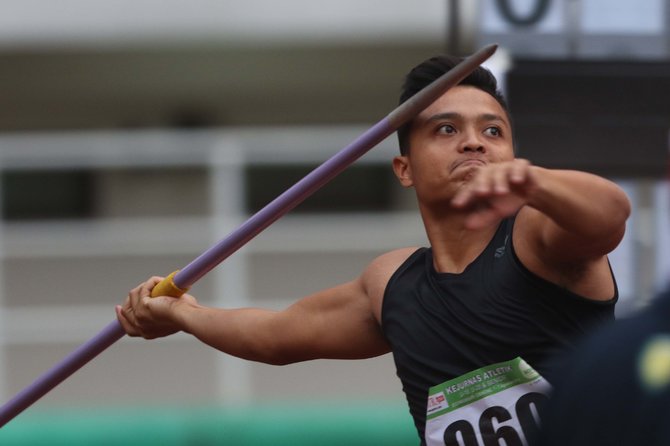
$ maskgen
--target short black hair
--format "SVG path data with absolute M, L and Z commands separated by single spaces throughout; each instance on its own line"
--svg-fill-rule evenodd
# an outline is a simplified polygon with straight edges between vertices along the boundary
M 447 55 L 439 55 L 428 59 L 413 68 L 407 75 L 403 84 L 399 102 L 401 104 L 438 78 L 453 68 L 464 59 Z M 491 95 L 502 106 L 511 122 L 508 105 L 498 87 L 497 80 L 489 70 L 480 66 L 458 84 L 467 85 L 475 87 Z M 409 136 L 413 122 L 409 121 L 401 126 L 397 131 L 400 151 L 401 155 L 406 155 L 409 150 Z

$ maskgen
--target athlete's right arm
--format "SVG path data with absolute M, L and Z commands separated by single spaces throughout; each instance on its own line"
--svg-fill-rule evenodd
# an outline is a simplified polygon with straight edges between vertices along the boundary
M 124 305 L 116 307 L 118 320 L 129 335 L 144 337 L 148 339 L 164 336 L 180 331 L 188 332 L 205 343 L 221 351 L 242 358 L 272 364 L 285 364 L 319 358 L 342 359 L 359 359 L 377 356 L 388 352 L 389 348 L 380 328 L 381 303 L 384 290 L 392 274 L 411 251 L 399 250 L 381 256 L 371 263 L 360 277 L 350 282 L 304 297 L 284 310 L 276 311 L 256 308 L 222 309 L 202 306 L 190 295 L 174 298 L 163 296 L 151 298 L 151 290 L 163 278 L 153 277 L 130 292 Z

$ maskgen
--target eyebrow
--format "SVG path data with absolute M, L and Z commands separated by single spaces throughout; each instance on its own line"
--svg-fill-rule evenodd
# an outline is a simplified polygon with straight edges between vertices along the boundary
M 425 119 L 425 122 L 430 122 L 442 120 L 446 119 L 459 120 L 463 120 L 466 118 L 462 114 L 454 112 L 445 112 L 433 115 Z M 475 117 L 479 121 L 501 121 L 507 124 L 507 121 L 500 115 L 492 113 L 485 113 Z

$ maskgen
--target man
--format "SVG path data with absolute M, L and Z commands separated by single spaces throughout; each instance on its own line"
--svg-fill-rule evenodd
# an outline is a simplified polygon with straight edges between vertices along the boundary
M 569 445 L 574 446 L 601 446 L 624 445 L 664 446 L 670 443 L 670 347 L 670 289 L 656 297 L 648 308 L 635 315 L 602 328 L 582 342 L 576 352 L 567 358 L 566 365 L 557 379 L 554 393 L 544 413 L 541 432 L 534 445 L 539 446 Z
M 595 324 L 612 318 L 617 289 L 606 256 L 621 241 L 630 209 L 626 196 L 616 185 L 600 177 L 581 172 L 544 169 L 514 157 L 511 121 L 494 77 L 482 67 L 446 93 L 399 131 L 401 155 L 393 159 L 393 169 L 402 186 L 414 188 L 431 248 L 401 248 L 379 256 L 353 281 L 305 297 L 282 312 L 253 309 L 219 309 L 202 307 L 192 296 L 149 298 L 151 289 L 161 280 L 155 277 L 131 291 L 124 305 L 117 307 L 117 317 L 129 335 L 155 338 L 183 330 L 227 354 L 272 364 L 285 364 L 319 358 L 360 359 L 392 352 L 421 441 L 430 444 L 448 444 L 459 435 L 469 437 L 472 423 L 454 422 L 463 412 L 432 418 L 426 426 L 429 390 L 487 366 L 496 366 L 466 380 L 497 377 L 486 382 L 501 387 L 500 374 L 512 367 L 501 363 L 519 357 L 542 374 L 551 377 L 550 357 L 569 346 Z M 407 76 L 401 102 L 456 65 L 457 59 L 438 56 L 419 65 Z M 490 410 L 479 428 L 487 435 Z M 465 385 L 455 384 L 448 389 L 463 389 Z

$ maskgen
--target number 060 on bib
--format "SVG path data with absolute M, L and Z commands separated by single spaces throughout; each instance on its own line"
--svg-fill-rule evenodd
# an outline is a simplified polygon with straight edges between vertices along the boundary
M 550 384 L 520 357 L 509 361 L 495 364 L 472 371 L 462 376 L 430 388 L 427 407 L 426 442 L 428 446 L 498 446 L 502 444 L 509 446 L 524 446 L 528 444 L 528 439 L 539 427 L 538 407 L 547 399 L 551 389 Z

